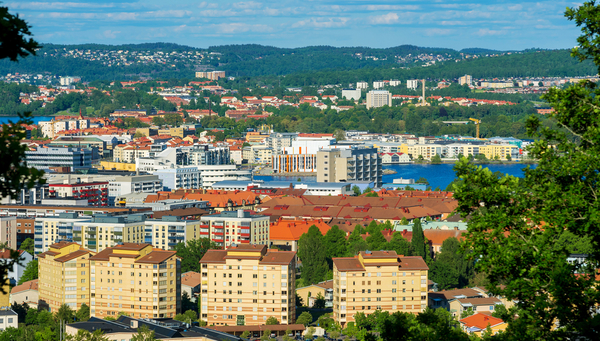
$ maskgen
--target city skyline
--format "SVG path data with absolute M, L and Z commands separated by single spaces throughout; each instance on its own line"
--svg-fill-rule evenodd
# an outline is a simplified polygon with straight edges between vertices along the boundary
M 460 49 L 475 47 L 502 50 L 520 50 L 530 48 L 571 48 L 580 30 L 564 17 L 564 8 L 578 4 L 567 1 L 536 1 L 490 0 L 480 4 L 459 0 L 440 0 L 430 3 L 411 1 L 309 1 L 305 2 L 260 0 L 256 1 L 197 1 L 185 0 L 166 3 L 154 0 L 144 2 L 124 0 L 108 2 L 97 0 L 75 1 L 24 1 L 3 3 L 13 14 L 17 14 L 31 25 L 34 39 L 42 43 L 75 44 L 87 43 L 116 44 L 155 42 L 167 42 L 205 48 L 216 45 L 253 43 L 281 47 L 298 47 L 316 45 L 389 47 L 407 44 L 422 46 Z

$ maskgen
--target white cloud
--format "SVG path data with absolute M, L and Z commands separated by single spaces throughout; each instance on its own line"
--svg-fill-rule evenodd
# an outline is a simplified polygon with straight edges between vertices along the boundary
M 198 6 L 198 8 L 216 8 L 219 6 L 215 3 L 209 3 L 205 1 L 202 1 Z
M 117 34 L 121 33 L 120 31 L 106 30 L 101 35 L 105 38 L 111 39 L 115 39 L 117 36 Z
M 241 2 L 235 3 L 234 2 L 233 7 L 241 9 L 257 9 L 262 7 L 262 3 L 252 1 L 249 1 L 245 2 Z
M 492 30 L 485 28 L 481 29 L 480 29 L 474 33 L 479 36 L 494 36 L 503 35 L 507 33 L 506 31 L 502 30 Z
M 157 11 L 153 11 L 147 12 L 142 15 L 144 17 L 151 17 L 162 18 L 177 17 L 175 18 L 187 17 L 191 15 L 192 13 L 191 11 L 183 10 L 161 10 Z
M 455 30 L 451 29 L 446 29 L 433 28 L 429 29 L 426 29 L 425 31 L 425 35 L 428 36 L 438 36 L 442 35 L 442 36 L 454 34 Z
M 373 16 L 369 17 L 369 22 L 376 25 L 381 24 L 393 24 L 398 22 L 399 18 L 398 14 L 394 13 L 388 13 L 383 15 L 377 16 Z
M 514 11 L 519 11 L 523 9 L 523 6 L 520 4 L 515 4 L 517 5 L 509 6 L 508 8 L 509 10 Z
M 333 28 L 346 26 L 350 18 L 339 17 L 341 18 L 331 18 L 328 20 L 323 20 L 319 18 L 311 18 L 306 20 L 298 21 L 292 25 L 293 28 L 300 27 L 304 27 L 327 28 Z
M 231 23 L 225 23 L 221 24 L 212 25 L 212 29 L 214 29 L 218 33 L 226 34 L 230 34 L 248 32 L 268 32 L 272 31 L 272 28 L 266 25 L 260 24 Z
M 393 10 L 419 10 L 421 6 L 415 5 L 367 5 L 366 8 L 367 10 L 372 11 Z

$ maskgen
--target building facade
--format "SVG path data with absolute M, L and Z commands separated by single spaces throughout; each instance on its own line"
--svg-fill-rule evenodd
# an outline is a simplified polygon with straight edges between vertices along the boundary
M 428 267 L 421 257 L 407 257 L 397 255 L 395 251 L 361 251 L 356 257 L 333 258 L 333 319 L 343 327 L 349 322 L 355 322 L 354 317 L 357 312 L 362 312 L 367 315 L 379 310 L 387 311 L 391 313 L 398 311 L 417 314 L 425 310 L 427 306 L 428 280 Z
M 201 302 L 201 319 L 211 325 L 263 325 L 269 317 L 275 317 L 282 324 L 292 324 L 295 320 L 295 262 L 296 252 L 286 251 L 269 250 L 266 245 L 239 245 L 230 247 L 226 250 L 209 250 L 200 262 L 201 266 L 202 281 L 200 298 Z
M 332 147 L 320 149 L 317 153 L 317 182 L 330 182 L 373 181 L 376 187 L 380 187 L 382 183 L 382 160 L 378 153 L 376 148 L 343 146 L 330 146 Z
M 261 215 L 252 215 L 248 212 L 243 210 L 235 211 L 223 211 L 218 214 L 202 216 L 200 226 L 200 237 L 207 237 L 219 245 L 227 247 L 234 244 L 262 244 L 269 245 L 269 217 Z
M 33 167 L 42 170 L 48 170 L 52 167 L 69 167 L 73 171 L 80 169 L 87 169 L 91 168 L 92 152 L 90 149 L 82 148 L 48 147 L 39 147 L 35 150 L 30 150 L 25 152 L 26 156 L 26 162 L 29 167 Z
M 49 250 L 43 253 L 38 255 L 39 267 L 38 289 L 39 291 L 40 307 L 46 308 L 53 313 L 57 312 L 61 305 L 65 304 L 74 310 L 79 309 L 82 304 L 90 305 L 90 276 L 89 259 L 94 253 L 82 248 L 79 244 L 72 242 L 61 242 L 50 245 Z
M 392 107 L 392 95 L 389 91 L 385 90 L 372 90 L 367 93 L 366 109 L 381 107 L 386 105 Z
M 151 244 L 133 243 L 126 243 L 104 250 L 89 258 L 89 268 L 92 275 L 90 295 L 90 316 L 102 318 L 109 316 L 117 317 L 121 311 L 132 317 L 145 318 L 173 318 L 181 309 L 180 260 L 174 251 L 167 251 L 154 248 Z

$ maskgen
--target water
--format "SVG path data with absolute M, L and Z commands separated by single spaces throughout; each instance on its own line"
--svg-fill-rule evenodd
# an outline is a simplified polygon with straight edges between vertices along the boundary
M 384 175 L 382 179 L 384 183 L 392 183 L 393 179 L 400 178 L 418 180 L 421 176 L 427 179 L 432 189 L 438 187 L 443 190 L 455 179 L 454 164 L 403 164 L 399 165 L 387 165 L 382 168 L 393 170 L 397 172 L 396 174 Z M 488 168 L 493 172 L 498 171 L 502 173 L 518 177 L 523 177 L 523 170 L 527 165 L 516 163 L 508 163 L 506 164 L 488 164 L 483 166 Z M 296 182 L 299 177 L 304 182 L 316 182 L 316 176 L 255 176 L 255 180 L 274 181 L 285 181 Z
M 0 116 L 0 124 L 6 124 L 11 122 L 13 123 L 18 121 L 20 117 L 16 116 Z M 35 116 L 30 118 L 33 122 L 33 124 L 37 124 L 41 121 L 49 121 L 54 117 L 50 116 Z

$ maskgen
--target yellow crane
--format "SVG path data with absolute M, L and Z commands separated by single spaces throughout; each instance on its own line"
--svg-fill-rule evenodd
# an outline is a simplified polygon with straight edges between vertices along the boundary
M 473 118 L 469 118 L 469 120 L 474 121 L 474 123 L 476 126 L 476 139 L 479 139 L 479 135 L 481 120 Z

